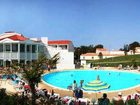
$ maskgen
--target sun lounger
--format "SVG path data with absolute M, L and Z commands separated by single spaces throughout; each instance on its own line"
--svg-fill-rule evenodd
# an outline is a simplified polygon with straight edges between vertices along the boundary
M 88 103 L 88 99 L 86 98 L 80 98 L 79 97 L 78 102 L 79 100 L 82 105 L 87 105 Z

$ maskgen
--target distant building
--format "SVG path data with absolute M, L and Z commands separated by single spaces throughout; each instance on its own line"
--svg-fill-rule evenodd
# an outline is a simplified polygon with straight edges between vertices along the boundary
M 124 55 L 124 51 L 114 50 L 108 52 L 110 53 L 108 54 L 112 54 L 120 56 L 120 55 Z
M 127 53 L 128 55 L 139 54 L 140 54 L 140 47 L 135 47 L 135 48 L 134 52 L 133 50 L 131 50 L 128 52 Z
M 99 54 L 101 52 L 103 54 L 109 54 L 109 53 L 108 49 L 104 48 L 96 48 L 96 54 Z
M 135 50 L 135 54 L 140 54 L 140 47 L 136 47 Z
M 38 54 L 42 52 L 43 52 L 49 57 L 51 57 L 57 53 L 59 53 L 60 57 L 60 61 L 59 59 L 57 66 L 56 64 L 57 68 L 58 69 L 70 69 L 75 67 L 74 64 L 74 47 L 71 41 L 67 40 L 66 40 L 48 41 L 48 38 L 46 37 L 41 37 L 40 39 L 36 38 L 27 38 L 25 37 L 21 34 L 14 32 L 6 32 L 0 35 L 0 66 L 9 66 L 12 62 L 25 63 L 25 64 L 33 61 L 38 59 Z
M 122 56 L 124 55 L 124 51 L 113 51 L 115 50 L 111 51 L 110 51 L 104 48 L 97 48 L 96 51 L 96 53 L 88 53 L 82 54 L 80 55 L 81 65 L 85 65 L 88 63 L 86 62 L 92 60 L 96 60 L 100 59 L 99 53 L 102 53 L 102 59 L 109 58 L 113 57 Z
M 94 60 L 99 59 L 98 54 L 94 53 L 85 53 L 87 54 L 82 54 L 80 55 L 81 65 L 86 65 L 86 62 L 90 60 Z

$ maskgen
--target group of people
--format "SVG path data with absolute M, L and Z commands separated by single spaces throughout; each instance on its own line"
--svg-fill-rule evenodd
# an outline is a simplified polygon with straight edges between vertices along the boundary
M 118 70 L 124 69 L 125 70 L 135 70 L 133 69 L 140 71 L 140 66 L 138 65 L 139 66 L 135 65 L 128 65 L 124 66 L 121 64 L 118 65 Z
M 137 105 L 137 104 L 139 100 L 139 96 L 137 94 L 132 98 L 130 94 L 127 98 L 126 100 L 125 98 L 125 102 L 122 96 L 122 94 L 123 93 L 119 92 L 117 97 L 115 97 L 112 99 L 112 103 L 115 105 Z M 81 98 L 83 98 L 83 90 L 81 88 L 83 84 L 83 79 L 81 82 L 80 80 L 80 85 L 78 88 L 76 81 L 77 80 L 74 80 L 72 85 L 73 95 L 76 99 Z M 110 103 L 110 102 L 109 98 L 108 98 L 106 93 L 104 93 L 102 97 L 98 99 L 98 105 L 109 105 Z M 131 104 L 132 103 L 134 104 Z
M 133 97 L 133 99 L 131 95 L 128 95 L 125 101 L 124 98 L 123 100 L 122 94 L 123 93 L 119 92 L 117 97 L 114 97 L 112 100 L 113 105 L 138 105 L 139 97 L 136 93 Z M 98 105 L 110 105 L 110 101 L 109 98 L 108 98 L 106 93 L 104 93 L 102 97 L 98 99 Z
M 78 88 L 76 81 L 77 80 L 74 80 L 72 86 L 73 96 L 77 98 L 78 99 L 79 98 L 83 98 L 83 90 L 81 89 L 84 81 L 82 79 L 80 82 L 80 86 Z

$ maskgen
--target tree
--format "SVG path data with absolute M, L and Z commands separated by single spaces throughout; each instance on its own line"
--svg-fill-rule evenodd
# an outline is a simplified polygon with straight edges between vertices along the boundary
M 124 51 L 126 57 L 128 50 L 129 52 L 129 47 L 126 43 L 126 45 L 124 45 L 124 50 L 123 48 Z
M 54 56 L 49 59 L 47 59 L 47 64 L 52 68 L 56 67 L 56 65 L 58 61 L 60 58 L 59 57 L 59 53 L 55 54 Z
M 79 63 L 80 59 L 80 55 L 86 53 L 95 53 L 96 52 L 96 48 L 103 48 L 103 45 L 101 44 L 99 44 L 95 46 L 93 45 L 85 46 L 75 47 L 74 58 L 76 63 L 78 61 Z
M 75 61 L 75 63 L 79 62 L 80 60 L 80 55 L 86 53 L 90 51 L 90 50 L 88 49 L 92 49 L 90 45 L 90 48 L 87 46 L 81 46 L 79 47 L 75 47 L 74 57 Z
M 40 55 L 38 60 L 33 62 L 29 64 L 25 64 L 27 65 L 23 64 L 19 65 L 21 67 L 19 68 L 23 70 L 23 75 L 24 79 L 26 79 L 27 80 L 31 90 L 32 96 L 32 105 L 35 105 L 35 99 L 36 101 L 35 92 L 35 86 L 39 84 L 37 83 L 39 83 L 41 79 L 41 75 L 43 74 L 43 69 L 42 69 L 44 62 L 45 64 L 47 60 L 46 56 Z M 17 69 L 16 67 L 15 71 Z
M 23 78 L 27 80 L 31 90 L 32 96 L 32 105 L 35 105 L 36 96 L 35 95 L 35 86 L 38 86 L 38 84 L 41 80 L 41 76 L 43 73 L 43 66 L 47 64 L 46 63 L 51 65 L 55 65 L 53 64 L 57 63 L 57 62 L 59 58 L 57 53 L 56 56 L 55 54 L 52 58 L 48 59 L 45 55 L 40 55 L 38 60 L 35 61 L 29 64 L 20 64 L 18 65 L 23 72 Z M 16 69 L 20 69 L 16 67 L 18 66 L 13 65 L 12 68 L 16 71 L 18 70 Z
M 96 52 L 96 48 L 104 48 L 102 44 L 99 44 L 94 47 L 94 48 Z

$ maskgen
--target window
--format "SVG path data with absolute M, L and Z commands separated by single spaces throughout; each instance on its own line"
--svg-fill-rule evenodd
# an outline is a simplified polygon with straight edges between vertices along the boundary
M 43 45 L 38 45 L 38 52 L 43 53 L 45 51 L 46 47 L 42 46 Z M 44 50 L 44 48 L 45 48 L 45 49 Z
M 94 57 L 91 58 L 94 59 Z
M 47 45 L 53 48 L 57 48 L 57 45 Z
M 0 52 L 3 52 L 3 44 L 0 44 Z
M 36 45 L 32 45 L 32 53 L 35 53 L 36 51 Z
M 6 44 L 5 46 L 5 50 L 8 51 L 10 51 L 10 44 Z
M 67 49 L 67 45 L 60 45 L 59 47 L 62 49 L 66 50 Z
M 25 45 L 24 44 L 20 44 L 20 52 L 25 52 Z
M 31 45 L 27 45 L 27 52 L 30 52 Z
M 85 57 L 82 58 L 85 59 Z
M 12 52 L 17 52 L 18 50 L 18 44 L 12 44 Z

